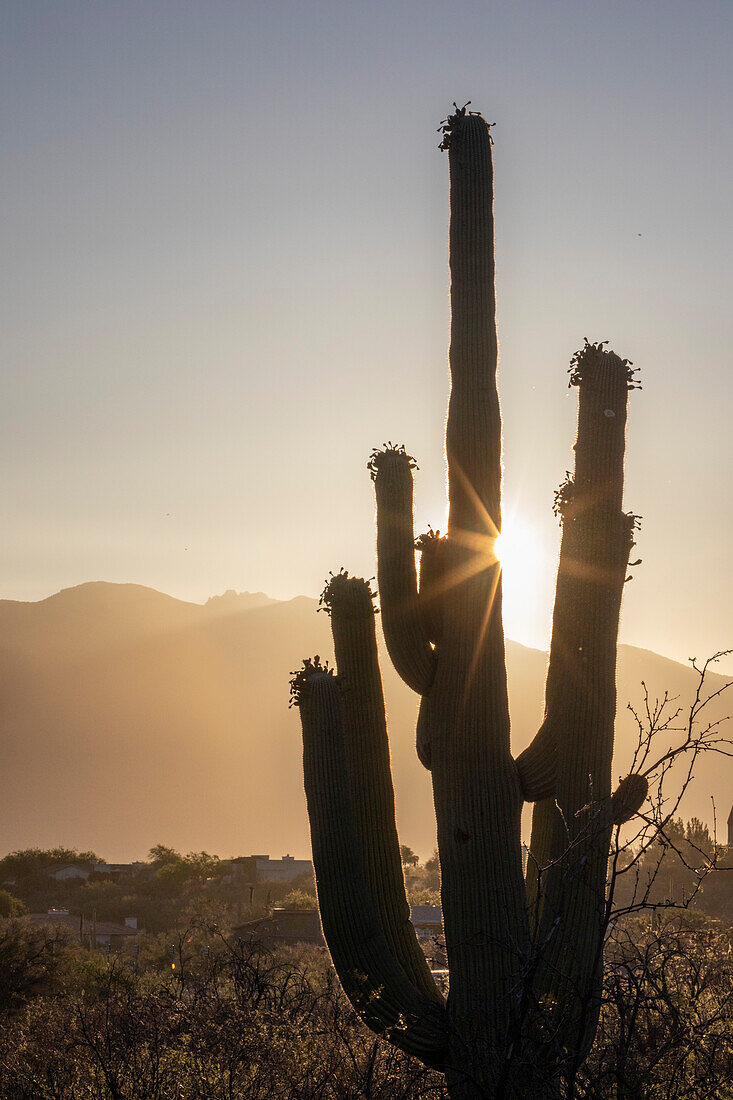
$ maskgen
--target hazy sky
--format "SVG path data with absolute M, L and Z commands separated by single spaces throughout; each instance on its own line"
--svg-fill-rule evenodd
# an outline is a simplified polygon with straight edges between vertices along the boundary
M 626 504 L 644 517 L 637 552 L 644 560 L 625 594 L 621 639 L 681 659 L 733 645 L 731 375 L 732 3 L 556 0 L 451 3 L 179 0 L 4 0 L 0 9 L 4 273 L 1 596 L 33 600 L 86 580 L 135 581 L 199 602 L 227 588 L 263 590 L 276 597 L 318 593 L 330 568 L 374 573 L 373 499 L 365 464 L 371 447 L 388 439 L 405 442 L 418 459 L 417 528 L 444 522 L 443 422 L 448 382 L 447 162 L 434 131 L 454 100 L 469 100 L 495 123 L 498 301 L 508 523 L 523 548 L 506 570 L 506 631 L 522 642 L 543 646 L 548 638 L 559 533 L 551 511 L 553 491 L 571 465 L 576 393 L 567 389 L 567 361 L 585 337 L 602 339 L 641 368 L 644 390 L 631 396 Z

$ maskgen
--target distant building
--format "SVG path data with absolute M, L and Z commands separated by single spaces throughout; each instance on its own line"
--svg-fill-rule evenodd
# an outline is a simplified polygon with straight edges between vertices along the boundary
M 443 933 L 443 922 L 442 907 L 438 905 L 412 905 L 411 910 L 411 921 L 419 941 L 431 939 Z
M 326 946 L 321 927 L 318 909 L 294 909 L 274 908 L 270 916 L 246 922 L 233 930 L 233 937 L 242 941 L 262 943 L 266 945 L 306 943 Z M 411 920 L 419 941 L 429 940 L 443 932 L 442 907 L 433 905 L 417 905 L 411 907 Z
M 58 881 L 65 881 L 73 879 L 88 880 L 92 870 L 92 865 L 86 864 L 69 864 L 48 872 L 49 876 Z
M 130 864 L 109 864 L 101 862 L 97 863 L 84 863 L 70 864 L 57 868 L 48 869 L 48 876 L 58 881 L 66 881 L 74 879 L 87 880 L 93 874 L 109 875 L 115 878 L 133 874 L 146 865 L 138 862 Z
M 95 921 L 87 917 L 70 914 L 66 909 L 50 909 L 44 914 L 30 914 L 28 920 L 36 926 L 67 927 L 80 942 L 118 948 L 131 939 L 138 936 L 137 917 L 126 917 L 124 924 L 104 921 Z
M 93 866 L 93 870 L 95 874 L 108 874 L 115 877 L 122 877 L 136 874 L 142 869 L 149 866 L 140 860 L 132 863 L 116 863 L 110 864 L 102 863 L 98 863 Z
M 326 946 L 321 928 L 319 915 L 317 909 L 291 909 L 275 908 L 270 916 L 257 920 L 250 921 L 233 929 L 233 938 L 247 942 L 255 942 L 270 946 L 281 944 L 291 945 L 305 943 Z
M 313 876 L 313 865 L 311 860 L 299 860 L 286 853 L 281 859 L 271 859 L 269 855 L 254 855 L 235 858 L 230 861 L 233 879 L 245 882 L 249 884 L 268 883 L 288 883 L 304 875 Z

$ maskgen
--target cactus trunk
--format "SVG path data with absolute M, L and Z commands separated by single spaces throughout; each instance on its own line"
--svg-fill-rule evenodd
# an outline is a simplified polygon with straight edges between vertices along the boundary
M 448 537 L 432 532 L 413 543 L 413 461 L 401 446 L 385 445 L 368 462 L 376 487 L 379 590 L 387 649 L 400 676 L 421 696 L 417 735 L 419 759 L 432 771 L 450 993 L 446 1004 L 435 988 L 412 931 L 400 866 L 386 728 L 369 585 L 343 572 L 332 577 L 322 598 L 331 615 L 339 678 L 310 660 L 292 681 L 303 724 L 305 773 L 321 919 L 335 965 L 351 1001 L 374 1030 L 444 1072 L 453 1100 L 508 1097 L 558 1098 L 593 1042 L 602 962 L 606 863 L 612 825 L 636 812 L 646 788 L 632 776 L 611 800 L 610 770 L 615 710 L 615 659 L 620 603 L 634 521 L 621 510 L 629 364 L 598 345 L 587 345 L 572 363 L 571 381 L 579 386 L 580 405 L 575 477 L 557 495 L 563 530 L 544 723 L 531 746 L 515 761 L 511 754 L 499 562 L 494 551 L 501 524 L 501 419 L 496 383 L 497 357 L 494 275 L 492 143 L 487 122 L 462 108 L 443 127 L 450 161 L 451 389 L 446 438 L 449 504 Z M 524 800 L 536 802 L 527 883 L 522 874 L 520 814 Z M 423 554 L 418 588 L 414 546 Z
M 452 1040 L 451 1059 L 485 1088 L 491 1086 L 516 1020 L 516 991 L 529 945 L 521 862 L 520 819 L 522 800 L 511 750 L 501 602 L 501 572 L 493 547 L 501 526 L 501 419 L 496 385 L 497 355 L 494 279 L 492 155 L 488 127 L 480 116 L 459 116 L 450 133 L 451 392 L 446 437 L 449 480 L 448 542 L 452 584 L 444 605 L 443 634 L 437 649 L 437 669 L 428 704 L 432 710 L 431 764 L 441 866 L 443 911 L 451 987 L 449 1009 Z M 464 1093 L 457 1079 L 455 1095 Z

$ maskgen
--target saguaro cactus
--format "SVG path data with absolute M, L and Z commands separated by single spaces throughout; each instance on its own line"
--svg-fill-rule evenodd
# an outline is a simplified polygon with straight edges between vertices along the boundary
M 492 146 L 489 127 L 482 117 L 458 108 L 443 127 L 450 165 L 451 391 L 447 428 L 449 531 L 413 538 L 413 461 L 404 448 L 388 444 L 368 461 L 376 489 L 379 593 L 387 650 L 399 674 L 421 697 L 417 734 L 418 756 L 432 774 L 442 881 L 442 903 L 451 988 L 446 1004 L 436 988 L 411 928 L 401 866 L 374 621 L 374 596 L 367 582 L 342 572 L 331 577 L 321 598 L 332 622 L 338 675 L 317 659 L 306 661 L 291 683 L 302 721 L 305 781 L 321 917 L 332 957 L 347 995 L 371 1028 L 445 1074 L 453 1098 L 563 1096 L 564 1081 L 587 1053 L 595 1031 L 602 956 L 606 864 L 611 826 L 635 813 L 646 795 L 646 782 L 629 776 L 611 796 L 616 646 L 620 603 L 635 520 L 621 510 L 627 393 L 634 386 L 631 365 L 599 344 L 586 344 L 572 361 L 570 382 L 580 390 L 575 472 L 558 491 L 556 504 L 563 526 L 544 722 L 530 747 L 515 760 L 511 753 L 501 603 L 501 569 L 493 548 L 501 527 L 501 429 L 496 377 Z M 519 818 L 524 800 L 536 803 L 526 883 L 523 873 Z M 419 585 L 414 552 L 421 553 Z

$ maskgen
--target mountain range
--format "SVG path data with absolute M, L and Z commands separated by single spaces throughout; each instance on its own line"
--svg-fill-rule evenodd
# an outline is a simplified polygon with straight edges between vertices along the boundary
M 328 620 L 311 597 L 278 602 L 262 594 L 228 592 L 201 605 L 182 601 L 141 585 L 94 582 L 67 589 L 39 602 L 0 601 L 0 724 L 5 756 L 0 781 L 0 854 L 19 848 L 65 846 L 92 849 L 108 861 L 142 858 L 155 842 L 183 850 L 205 850 L 224 856 L 255 853 L 308 855 L 310 847 L 301 772 L 298 712 L 288 709 L 288 677 L 305 655 L 332 653 Z M 425 857 L 433 850 L 435 835 L 429 775 L 416 760 L 413 743 L 417 698 L 400 682 L 383 652 L 382 662 L 401 841 Z M 666 691 L 683 707 L 689 704 L 699 680 L 693 670 L 646 650 L 624 645 L 619 648 L 616 774 L 625 774 L 637 733 L 625 704 L 643 705 L 642 680 L 654 698 Z M 507 641 L 513 752 L 522 751 L 541 720 L 547 654 Z M 685 817 L 697 816 L 712 825 L 714 802 L 720 838 L 733 800 L 733 760 L 710 756 L 702 759 L 681 811 Z M 727 714 L 725 696 L 711 704 L 711 718 Z M 724 678 L 709 674 L 708 692 L 724 685 Z

